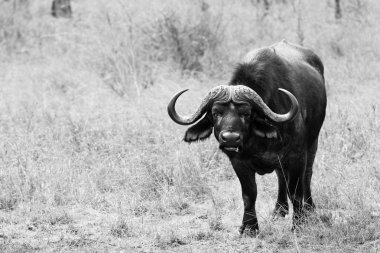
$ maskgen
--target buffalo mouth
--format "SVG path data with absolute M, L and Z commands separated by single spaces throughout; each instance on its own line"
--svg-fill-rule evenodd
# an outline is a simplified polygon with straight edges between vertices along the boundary
M 220 146 L 220 148 L 224 151 L 226 151 L 232 153 L 239 153 L 237 152 L 241 151 L 241 147 L 239 146 Z

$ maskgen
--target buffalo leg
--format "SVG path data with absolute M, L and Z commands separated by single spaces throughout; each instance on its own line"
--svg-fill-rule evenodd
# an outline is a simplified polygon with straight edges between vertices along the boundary
M 282 168 L 278 169 L 276 169 L 276 173 L 278 178 L 278 193 L 277 200 L 275 206 L 275 208 L 273 214 L 274 217 L 285 217 L 286 214 L 288 214 L 289 210 L 287 193 L 288 191 L 288 185 L 287 187 L 288 178 L 287 174 Z
M 303 155 L 294 157 L 290 160 L 289 167 L 289 185 L 288 183 L 289 188 L 288 194 L 293 206 L 293 229 L 302 223 L 304 218 L 303 209 L 304 185 L 304 180 L 306 165 L 306 151 Z
M 243 168 L 239 166 L 233 166 L 241 184 L 243 200 L 244 202 L 244 212 L 242 224 L 239 230 L 240 234 L 246 233 L 251 236 L 255 236 L 259 229 L 255 208 L 255 204 L 257 195 L 257 187 L 255 179 L 255 172 L 254 172 L 248 168 Z
M 311 184 L 312 172 L 312 168 L 318 145 L 318 139 L 316 139 L 313 143 L 308 150 L 307 157 L 307 162 L 305 174 L 305 181 L 304 188 L 305 186 L 304 193 L 305 209 L 309 212 L 311 212 L 315 210 L 315 205 L 312 199 L 311 192 Z

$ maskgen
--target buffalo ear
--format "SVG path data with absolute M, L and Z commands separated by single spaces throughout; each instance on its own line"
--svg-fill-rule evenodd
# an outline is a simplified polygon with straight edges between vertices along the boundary
M 192 142 L 206 139 L 207 138 L 211 135 L 212 131 L 213 125 L 212 121 L 209 118 L 207 114 L 204 118 L 203 118 L 197 123 L 189 128 L 186 132 L 184 137 L 184 141 L 189 143 Z

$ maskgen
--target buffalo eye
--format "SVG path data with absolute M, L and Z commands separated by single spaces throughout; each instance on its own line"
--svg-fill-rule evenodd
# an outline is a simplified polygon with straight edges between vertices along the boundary
M 221 113 L 219 111 L 215 111 L 212 113 L 213 117 L 216 117 L 214 118 L 221 116 Z
M 222 116 L 222 114 L 223 114 L 221 109 L 219 107 L 215 106 L 216 107 L 212 108 L 212 116 L 215 118 Z
M 243 111 L 239 113 L 240 117 L 249 118 L 251 116 L 251 112 L 249 111 Z

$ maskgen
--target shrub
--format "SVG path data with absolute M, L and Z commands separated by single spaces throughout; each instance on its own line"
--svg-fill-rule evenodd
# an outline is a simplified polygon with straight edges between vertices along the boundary
M 201 11 L 196 13 L 197 17 L 189 18 L 191 17 L 183 18 L 177 13 L 171 10 L 163 13 L 148 26 L 144 29 L 144 33 L 150 36 L 147 44 L 145 44 L 145 48 L 153 53 L 154 60 L 161 61 L 173 60 L 180 68 L 182 72 L 191 71 L 201 72 L 207 69 L 206 65 L 216 61 L 220 58 L 217 52 L 220 45 L 223 39 L 224 28 L 222 21 L 221 16 L 215 16 L 211 14 L 206 6 L 202 4 Z

